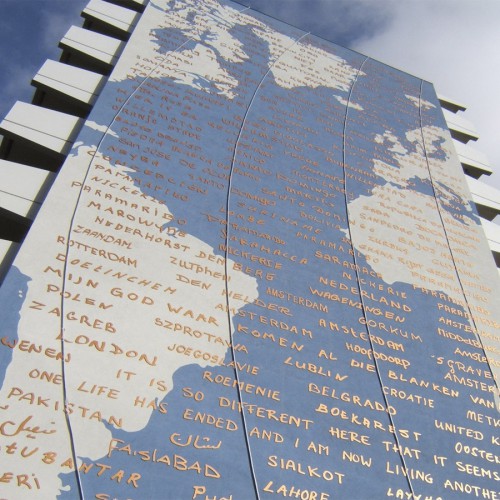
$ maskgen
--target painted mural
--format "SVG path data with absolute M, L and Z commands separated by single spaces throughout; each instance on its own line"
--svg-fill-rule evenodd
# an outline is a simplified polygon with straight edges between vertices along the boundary
M 498 392 L 500 317 L 498 277 L 432 84 L 229 1 L 151 0 L 56 181 L 0 292 L 1 313 L 0 334 L 0 497 L 31 499 L 236 499 L 299 498 L 303 500 L 400 498 L 409 499 L 500 498 L 500 425 Z

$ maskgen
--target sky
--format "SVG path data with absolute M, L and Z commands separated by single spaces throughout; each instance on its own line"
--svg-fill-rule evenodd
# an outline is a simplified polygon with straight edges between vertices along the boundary
M 468 108 L 463 116 L 474 124 L 480 138 L 473 146 L 487 155 L 493 168 L 499 171 L 490 177 L 482 176 L 481 180 L 500 189 L 500 145 L 497 122 L 500 115 L 500 31 L 498 24 L 500 17 L 500 0 L 237 0 L 244 4 L 343 46 L 357 51 L 434 83 L 437 92 L 465 104 Z M 60 52 L 56 45 L 72 23 L 81 27 L 82 21 L 79 14 L 89 0 L 0 0 L 2 11 L 0 22 L 0 86 L 2 93 L 0 100 L 0 117 L 4 117 L 16 100 L 30 101 L 33 93 L 30 83 L 32 77 L 47 58 L 58 59 Z

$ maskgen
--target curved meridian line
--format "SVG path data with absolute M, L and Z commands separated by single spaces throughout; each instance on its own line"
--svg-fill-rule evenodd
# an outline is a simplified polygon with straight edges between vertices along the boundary
M 254 463 L 251 451 L 247 429 L 245 413 L 242 403 L 239 374 L 236 363 L 236 359 L 233 344 L 233 332 L 231 326 L 231 320 L 229 299 L 228 274 L 228 268 L 227 264 L 228 258 L 229 228 L 229 213 L 230 197 L 235 160 L 238 149 L 238 145 L 251 107 L 257 94 L 266 78 L 274 66 L 281 58 L 304 38 L 310 34 L 309 31 L 298 38 L 275 59 L 261 79 L 252 96 L 249 104 L 246 110 L 236 139 L 230 168 L 226 204 L 226 221 L 225 244 L 224 258 L 225 274 L 226 305 L 228 321 L 229 334 L 231 341 L 231 347 L 230 349 L 234 367 L 235 378 L 237 382 L 237 390 L 238 398 L 241 408 L 241 412 L 242 422 L 249 461 L 256 497 L 259 500 L 260 498 L 257 480 L 253 463 Z
M 346 209 L 347 225 L 351 247 L 353 251 L 352 253 L 357 286 L 359 293 L 362 312 L 364 319 L 370 347 L 371 351 L 375 354 L 375 350 L 367 319 L 366 309 L 361 287 L 356 257 L 356 252 L 352 237 L 347 196 L 346 150 L 346 133 L 349 110 L 349 106 L 353 90 L 362 69 L 365 64 L 370 58 L 366 57 L 358 69 L 355 79 L 349 91 L 344 120 L 343 134 L 342 155 L 344 182 L 344 194 Z M 400 444 L 395 423 L 390 412 L 386 411 L 393 430 L 392 434 L 398 448 L 398 454 L 403 466 L 407 471 L 407 467 L 401 450 L 403 449 Z M 387 396 L 383 390 L 383 384 L 378 361 L 374 354 L 373 361 L 377 377 L 386 408 L 388 411 L 389 405 Z M 413 498 L 415 494 L 409 475 L 405 475 L 411 493 Z
M 61 362 L 62 387 L 64 408 L 68 404 L 66 378 L 66 372 L 64 362 L 65 353 L 64 344 L 64 294 L 66 286 L 67 264 L 69 253 L 69 242 L 80 201 L 85 186 L 96 155 L 111 127 L 118 116 L 134 95 L 151 76 L 156 69 L 167 60 L 169 56 L 181 50 L 184 45 L 191 41 L 196 42 L 191 38 L 189 38 L 173 51 L 171 51 L 151 69 L 147 75 L 131 93 L 116 112 L 96 146 L 96 150 L 89 163 L 79 192 L 76 198 L 75 206 L 70 221 L 67 234 L 61 293 L 61 319 L 60 323 L 61 353 L 62 357 Z M 79 471 L 77 465 L 77 457 L 76 450 L 70 417 L 67 412 L 64 412 L 68 432 L 70 436 L 71 453 L 75 468 L 75 474 L 77 481 L 78 491 L 80 500 L 85 499 Z
M 422 98 L 422 92 L 424 80 L 421 80 L 420 86 L 419 105 L 420 128 L 422 139 L 422 143 L 426 164 L 429 174 L 433 196 L 444 234 L 457 279 L 460 287 L 469 316 L 470 321 L 473 323 L 474 331 L 476 338 L 479 342 L 497 390 L 497 395 L 499 391 L 498 382 L 493 371 L 486 352 L 473 315 L 466 294 L 458 269 L 453 253 L 443 217 L 440 204 L 438 200 L 434 182 L 430 166 L 429 159 L 425 142 L 425 137 L 423 132 L 422 113 L 422 108 L 421 104 Z

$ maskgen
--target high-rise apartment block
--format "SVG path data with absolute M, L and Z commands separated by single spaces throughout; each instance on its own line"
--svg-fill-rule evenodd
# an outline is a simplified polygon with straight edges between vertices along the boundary
M 83 27 L 71 27 L 61 41 L 61 61 L 47 61 L 33 78 L 33 103 L 18 102 L 0 124 L 1 234 L 3 249 L 0 338 L 0 498 L 171 499 L 417 499 L 500 498 L 499 377 L 500 298 L 498 226 L 490 222 L 500 210 L 498 195 L 476 179 L 492 172 L 486 160 L 468 145 L 478 137 L 462 116 L 463 105 L 436 95 L 432 84 L 228 0 L 91 0 L 83 12 Z

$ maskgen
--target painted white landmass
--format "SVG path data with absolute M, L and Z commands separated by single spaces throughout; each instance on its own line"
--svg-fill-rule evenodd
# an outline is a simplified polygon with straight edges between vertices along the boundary
M 224 61 L 240 63 L 250 58 L 244 51 L 242 43 L 229 33 L 231 29 L 242 22 L 241 16 L 237 10 L 214 2 L 205 2 L 201 4 L 191 1 L 182 1 L 170 2 L 159 0 L 152 3 L 152 8 L 146 10 L 137 29 L 138 33 L 134 37 L 128 51 L 128 57 L 122 57 L 116 67 L 110 80 L 118 82 L 134 76 L 146 77 L 154 79 L 171 78 L 177 83 L 184 84 L 209 93 L 214 91 L 231 99 L 235 96 L 234 90 L 240 83 L 224 69 L 219 62 L 219 57 Z M 163 52 L 154 31 L 159 29 L 175 29 L 181 31 L 189 40 L 182 42 L 176 50 Z M 138 58 L 149 63 L 134 75 L 130 75 L 130 69 Z M 134 54 L 133 43 L 134 39 L 142 40 Z M 158 16 L 159 11 L 168 11 L 169 16 Z M 183 47 L 190 44 L 196 48 Z
M 119 136 L 105 125 L 101 125 L 96 122 L 91 120 L 87 120 L 85 123 L 85 126 L 97 131 L 110 134 L 111 135 L 116 138 L 120 137 Z
M 375 141 L 393 154 L 394 163 L 390 164 L 378 159 L 373 160 L 374 172 L 388 182 L 384 185 L 374 187 L 370 196 L 361 196 L 348 204 L 350 221 L 353 226 L 353 242 L 366 256 L 373 268 L 389 284 L 399 281 L 434 290 L 444 291 L 458 301 L 463 301 L 463 293 L 456 279 L 454 263 L 448 248 L 448 242 L 434 197 L 411 189 L 417 179 L 426 182 L 430 190 L 429 171 L 426 156 L 433 156 L 439 143 L 445 158 L 432 161 L 449 174 L 453 164 L 453 158 L 446 141 L 446 131 L 438 127 L 426 127 L 406 132 L 406 139 L 412 146 L 412 152 L 405 148 L 396 135 L 389 131 L 375 136 Z M 434 177 L 432 187 L 445 205 L 449 200 L 461 204 L 470 213 L 472 209 L 465 193 L 457 200 L 457 193 L 452 193 Z M 448 213 L 442 210 L 441 215 L 450 225 L 459 224 L 469 237 L 473 238 L 477 225 L 470 216 L 458 222 Z
M 139 431 L 147 425 L 152 412 L 164 410 L 160 402 L 171 389 L 173 372 L 186 365 L 214 366 L 222 363 L 231 341 L 226 308 L 224 259 L 214 255 L 213 249 L 201 240 L 190 235 L 174 219 L 167 206 L 142 193 L 133 182 L 131 169 L 114 165 L 87 146 L 80 146 L 71 166 L 61 172 L 57 185 L 72 201 L 78 195 L 86 168 L 92 161 L 68 239 L 68 227 L 72 209 L 59 198 L 43 206 L 45 211 L 60 211 L 57 217 L 44 216 L 40 220 L 51 220 L 51 227 L 36 226 L 34 236 L 44 251 L 36 256 L 21 255 L 17 263 L 22 273 L 32 277 L 21 309 L 17 343 L 0 392 L 1 422 L 0 446 L 2 450 L 15 440 L 18 450 L 38 448 L 37 452 L 26 458 L 14 454 L 9 460 L 9 471 L 16 475 L 29 471 L 37 477 L 43 488 L 23 491 L 23 498 L 55 498 L 62 486 L 58 474 L 71 472 L 69 437 L 63 409 L 63 381 L 66 389 L 72 431 L 78 456 L 95 460 L 107 454 L 111 434 L 105 422 L 129 432 Z M 247 296 L 250 302 L 258 297 L 256 280 L 233 268 L 233 261 L 227 261 L 229 290 Z M 20 490 L 15 483 L 2 484 L 2 497 L 13 498 Z M 55 359 L 64 347 L 64 381 L 59 360 Z M 43 452 L 57 458 L 49 465 L 43 462 Z M 229 305 L 233 315 L 245 304 L 240 302 Z M 42 371 L 51 374 L 51 381 L 40 379 Z
M 277 85 L 287 89 L 298 87 L 316 88 L 320 86 L 348 92 L 359 71 L 352 67 L 343 59 L 302 40 L 296 40 L 273 29 L 247 13 L 247 9 L 237 10 L 214 1 L 198 3 L 193 0 L 179 0 L 172 2 L 157 0 L 151 4 L 159 10 L 168 9 L 169 15 L 159 24 L 156 8 L 151 8 L 145 12 L 137 29 L 138 37 L 144 42 L 135 50 L 127 50 L 128 57 L 122 56 L 116 67 L 110 80 L 118 82 L 134 76 L 154 79 L 171 78 L 177 83 L 184 84 L 209 93 L 213 92 L 231 99 L 235 97 L 240 83 L 221 66 L 220 60 L 236 63 L 242 63 L 250 58 L 241 42 L 230 32 L 237 27 L 247 26 L 251 28 L 255 35 L 267 43 L 269 51 L 268 65 Z M 182 42 L 174 51 L 162 52 L 155 31 L 161 28 L 178 30 L 190 40 Z M 137 59 L 147 62 L 130 73 Z M 343 104 L 348 104 L 342 96 L 332 96 Z M 362 110 L 360 104 L 350 103 L 351 108 Z M 188 45 L 196 44 L 194 50 Z
M 413 103 L 415 107 L 425 109 L 429 109 L 437 107 L 432 103 L 423 99 L 419 98 L 415 96 L 407 95 L 404 96 Z
M 364 108 L 360 105 L 360 104 L 347 101 L 346 99 L 340 96 L 333 96 L 335 99 L 343 105 L 356 110 L 359 111 L 363 111 Z
M 346 92 L 350 89 L 359 71 L 352 67 L 343 59 L 309 43 L 294 40 L 288 36 L 262 31 L 255 30 L 257 35 L 268 42 L 271 56 L 270 68 L 276 82 L 280 86 L 286 89 L 291 89 L 297 87 L 303 87 L 316 88 L 320 86 Z
M 388 131 L 375 137 L 374 141 L 393 153 L 393 164 L 373 158 L 374 172 L 388 182 L 384 185 L 373 187 L 370 196 L 361 196 L 348 203 L 351 239 L 356 249 L 363 253 L 369 263 L 386 283 L 404 282 L 418 288 L 445 293 L 452 301 L 451 307 L 458 306 L 468 316 L 457 316 L 458 321 L 466 323 L 481 341 L 495 379 L 500 380 L 500 365 L 497 354 L 499 333 L 498 310 L 486 308 L 492 293 L 491 270 L 495 269 L 492 259 L 490 267 L 474 256 L 490 254 L 480 225 L 474 217 L 471 202 L 471 196 L 466 184 L 448 132 L 437 126 L 426 126 L 406 132 L 405 137 L 411 144 L 412 151 L 408 150 L 397 136 Z M 428 187 L 430 194 L 425 194 L 413 188 L 418 180 Z M 407 96 L 415 105 L 420 101 Z M 434 107 L 431 103 L 423 103 L 426 108 Z M 499 404 L 499 396 L 495 394 L 495 401 Z

